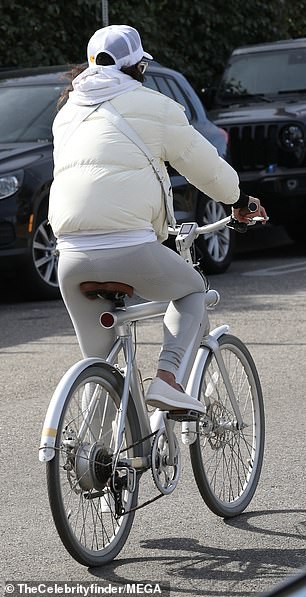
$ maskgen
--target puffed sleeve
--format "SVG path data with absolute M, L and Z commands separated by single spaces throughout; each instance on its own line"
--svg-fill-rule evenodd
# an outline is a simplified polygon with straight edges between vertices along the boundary
M 189 123 L 185 115 L 183 107 L 173 101 L 169 100 L 165 115 L 163 145 L 163 159 L 168 162 L 195 187 L 216 201 L 228 204 L 233 204 L 239 199 L 240 193 L 238 174 L 228 163 L 219 156 L 216 148 Z

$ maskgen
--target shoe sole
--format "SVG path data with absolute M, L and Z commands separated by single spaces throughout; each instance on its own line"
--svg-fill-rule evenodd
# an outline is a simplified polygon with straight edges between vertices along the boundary
M 170 410 L 172 411 L 168 411 L 167 416 L 168 419 L 174 420 L 178 422 L 192 421 L 194 422 L 198 421 L 201 416 L 201 413 L 189 410 L 190 411 L 174 410 Z
M 146 400 L 146 404 L 147 404 L 163 411 L 171 411 L 171 410 L 184 412 L 189 411 L 194 411 L 200 414 L 204 414 L 204 407 L 199 403 L 202 408 L 200 409 L 196 408 L 193 404 L 192 406 L 188 405 L 185 406 L 180 403 L 174 401 L 166 406 L 165 402 L 160 401 L 159 397 L 150 397 Z

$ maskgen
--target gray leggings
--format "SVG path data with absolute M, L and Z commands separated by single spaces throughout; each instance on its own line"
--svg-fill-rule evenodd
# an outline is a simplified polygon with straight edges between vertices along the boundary
M 171 301 L 164 318 L 163 328 L 164 338 L 159 358 L 158 367 L 176 375 L 181 361 L 188 346 L 198 331 L 203 319 L 205 324 L 204 283 L 202 277 L 175 252 L 156 241 L 136 246 L 113 249 L 92 250 L 87 252 L 61 252 L 59 260 L 59 282 L 62 295 L 73 324 L 83 356 L 97 356 L 105 358 L 114 340 L 114 330 L 104 330 L 99 324 L 99 317 L 102 311 L 110 309 L 110 302 L 106 300 L 89 301 L 80 293 L 79 284 L 84 281 L 115 281 L 131 285 L 138 296 L 148 300 Z

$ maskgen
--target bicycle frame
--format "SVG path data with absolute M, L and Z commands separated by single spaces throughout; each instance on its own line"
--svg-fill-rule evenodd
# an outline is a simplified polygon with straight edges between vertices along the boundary
M 112 312 L 113 322 L 117 338 L 109 354 L 105 360 L 94 357 L 83 359 L 71 367 L 64 376 L 55 390 L 46 415 L 40 444 L 39 459 L 44 462 L 51 460 L 56 452 L 54 448 L 57 430 L 60 422 L 60 417 L 68 391 L 79 375 L 90 365 L 101 365 L 105 364 L 114 365 L 120 352 L 123 350 L 126 367 L 124 374 L 124 388 L 122 397 L 115 453 L 119 452 L 124 431 L 125 417 L 129 395 L 129 392 L 136 406 L 142 438 L 167 425 L 165 413 L 157 410 L 150 418 L 147 411 L 136 362 L 131 327 L 131 323 L 164 315 L 168 303 L 154 301 L 144 304 L 127 306 L 125 310 L 116 310 Z M 190 369 L 186 386 L 188 391 L 193 395 L 198 395 L 204 363 L 211 349 L 217 356 L 218 348 L 216 340 L 230 328 L 226 325 L 222 325 L 203 338 L 195 338 L 194 343 L 184 357 L 180 372 L 182 380 L 186 378 L 186 370 Z M 206 307 L 213 307 L 219 300 L 219 296 L 216 290 L 209 290 L 206 294 Z M 143 457 L 147 455 L 149 446 L 145 441 L 143 447 Z M 93 418 L 94 414 L 89 407 L 90 417 Z M 192 422 L 186 425 L 192 426 Z
M 119 352 L 123 350 L 126 366 L 124 374 L 124 387 L 121 402 L 118 430 L 116 441 L 115 454 L 119 453 L 123 438 L 128 400 L 130 395 L 135 404 L 141 431 L 141 436 L 146 437 L 162 427 L 173 428 L 174 422 L 168 420 L 165 413 L 158 410 L 150 417 L 147 411 L 135 358 L 131 327 L 132 323 L 164 315 L 169 303 L 153 301 L 146 303 L 128 306 L 124 309 L 116 309 L 110 313 L 102 314 L 100 320 L 106 314 L 111 316 L 111 324 L 104 327 L 114 328 L 117 338 L 106 359 L 92 357 L 81 360 L 69 369 L 60 382 L 53 395 L 46 416 L 42 433 L 39 454 L 40 461 L 49 461 L 54 457 L 56 436 L 61 414 L 67 394 L 76 379 L 89 365 L 112 366 L 116 363 Z M 222 325 L 203 337 L 201 325 L 198 333 L 189 347 L 185 354 L 177 376 L 177 381 L 186 387 L 186 391 L 193 396 L 197 396 L 200 388 L 202 371 L 209 353 L 213 352 L 216 358 L 236 416 L 238 429 L 242 424 L 242 417 L 223 360 L 217 340 L 230 329 L 228 325 Z M 225 218 L 218 222 L 198 228 L 195 223 L 188 224 L 188 232 L 184 233 L 182 227 L 176 238 L 176 243 L 179 251 L 187 262 L 191 262 L 190 248 L 195 238 L 203 232 L 210 232 L 222 227 L 229 222 L 230 218 Z M 211 289 L 206 292 L 205 299 L 207 308 L 213 308 L 219 301 L 219 295 L 217 291 Z M 195 437 L 195 422 L 186 422 L 182 424 L 183 436 L 189 433 L 189 439 L 187 443 L 191 443 Z M 145 440 L 143 444 L 143 457 L 147 456 L 149 446 Z M 170 441 L 170 459 L 172 450 Z M 89 416 L 93 417 L 94 413 L 90 412 Z

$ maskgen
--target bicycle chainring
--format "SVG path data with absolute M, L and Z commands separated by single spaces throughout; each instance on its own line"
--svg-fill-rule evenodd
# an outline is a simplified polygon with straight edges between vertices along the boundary
M 164 495 L 168 495 L 174 491 L 180 478 L 181 468 L 181 456 L 178 441 L 175 435 L 173 435 L 174 438 L 175 452 L 174 464 L 169 464 L 169 447 L 166 429 L 160 429 L 156 434 L 152 444 L 151 453 L 151 470 L 154 482 L 159 491 Z

